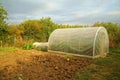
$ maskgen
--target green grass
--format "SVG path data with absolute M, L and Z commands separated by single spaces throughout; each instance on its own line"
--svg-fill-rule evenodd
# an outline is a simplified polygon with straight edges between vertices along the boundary
M 31 44 L 26 44 L 22 46 L 22 49 L 27 50 L 34 49 L 34 46 Z
M 19 49 L 15 47 L 0 47 L 0 51 L 14 51 Z
M 10 51 L 15 51 L 19 49 L 15 47 L 0 47 L 0 56 L 5 56 L 9 55 Z
M 91 76 L 84 70 L 80 70 L 82 71 L 77 72 L 75 76 L 75 80 L 92 80 Z
M 75 74 L 74 79 L 75 80 L 120 80 L 120 49 L 110 49 L 110 53 L 106 56 L 108 57 L 102 58 L 100 58 L 94 59 L 92 64 L 90 65 L 85 69 L 79 71 Z

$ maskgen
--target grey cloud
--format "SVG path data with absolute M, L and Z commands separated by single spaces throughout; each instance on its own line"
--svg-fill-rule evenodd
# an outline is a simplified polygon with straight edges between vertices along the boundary
M 94 16 L 96 15 L 94 15 L 82 17 L 78 18 L 80 17 L 75 17 L 75 18 L 67 20 L 68 21 L 59 21 L 60 23 L 69 24 L 80 24 L 87 25 L 91 25 L 96 22 L 110 22 L 119 23 L 120 21 L 120 16 L 108 15 L 105 14 L 100 16 L 98 15 Z
M 40 4 L 33 2 L 35 3 L 23 0 L 9 0 L 3 3 L 7 9 L 10 14 L 15 14 L 20 13 L 18 14 L 22 13 L 26 13 L 24 14 L 29 13 L 31 13 L 35 11 L 35 10 L 39 8 L 44 10 L 45 8 L 44 3 L 40 2 L 42 3 L 38 3 Z
M 116 11 L 119 11 L 120 9 L 119 3 L 115 3 L 114 1 L 104 0 L 71 0 L 4 0 L 3 3 L 7 10 L 8 10 L 9 16 L 9 22 L 15 23 L 19 23 L 23 21 L 23 20 L 32 19 L 41 19 L 39 18 L 48 16 L 51 17 L 54 21 L 58 23 L 71 24 L 90 24 L 97 21 L 108 21 L 115 22 L 119 23 L 120 21 L 120 14 L 116 15 L 112 15 L 108 14 L 108 13 Z M 91 11 L 96 11 L 94 10 L 100 10 L 97 12 L 93 12 Z M 120 1 L 118 0 L 114 0 L 118 2 Z M 114 3 L 114 7 L 113 5 Z

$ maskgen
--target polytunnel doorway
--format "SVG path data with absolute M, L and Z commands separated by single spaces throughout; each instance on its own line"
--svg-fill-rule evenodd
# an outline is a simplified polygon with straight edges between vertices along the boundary
M 95 57 L 100 57 L 98 56 L 103 57 L 107 56 L 106 55 L 109 51 L 109 41 L 106 29 L 101 27 L 99 27 L 98 31 L 96 33 L 97 37 L 96 35 L 95 41 L 95 45 L 94 43 L 95 47 L 94 49 L 93 47 L 93 52 L 94 50 L 93 55 Z

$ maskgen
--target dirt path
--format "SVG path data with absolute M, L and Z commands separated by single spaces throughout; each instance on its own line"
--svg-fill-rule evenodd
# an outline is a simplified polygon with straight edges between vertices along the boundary
M 58 54 L 54 54 L 45 52 L 42 52 L 34 50 L 20 50 L 16 51 L 12 51 L 5 53 L 7 55 L 0 56 L 0 80 L 73 80 L 73 78 L 75 74 L 77 71 L 82 69 L 86 67 L 87 65 L 91 64 L 92 60 L 78 57 L 71 57 Z

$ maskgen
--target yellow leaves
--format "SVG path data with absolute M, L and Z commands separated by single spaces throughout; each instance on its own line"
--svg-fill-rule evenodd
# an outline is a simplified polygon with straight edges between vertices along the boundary
M 24 33 L 24 32 L 21 26 L 20 28 L 19 25 L 11 25 L 9 28 L 9 33 L 12 35 L 20 35 Z

